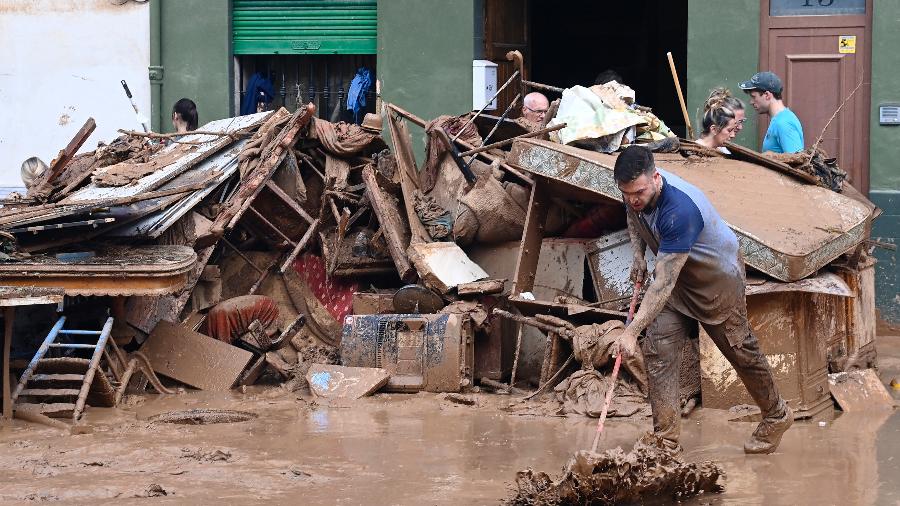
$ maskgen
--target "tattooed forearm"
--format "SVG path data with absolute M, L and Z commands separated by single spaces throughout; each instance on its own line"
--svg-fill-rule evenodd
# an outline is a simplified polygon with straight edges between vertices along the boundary
M 659 315 L 670 296 L 683 266 L 688 258 L 688 253 L 661 253 L 657 257 L 653 281 L 648 288 L 642 301 L 641 305 L 630 326 L 636 333 L 643 330 Z
M 638 231 L 637 218 L 632 210 L 628 210 L 626 214 L 627 222 L 627 227 L 629 234 L 633 251 L 634 251 L 635 255 L 639 255 L 643 257 L 646 247 L 646 243 L 642 238 Z

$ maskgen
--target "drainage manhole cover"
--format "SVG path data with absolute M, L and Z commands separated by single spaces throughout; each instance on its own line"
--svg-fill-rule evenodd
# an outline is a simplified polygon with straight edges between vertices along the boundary
M 209 424 L 241 422 L 250 420 L 259 417 L 254 413 L 232 410 L 200 409 L 195 409 L 191 410 L 174 411 L 157 414 L 147 420 L 152 423 L 167 423 L 197 425 Z

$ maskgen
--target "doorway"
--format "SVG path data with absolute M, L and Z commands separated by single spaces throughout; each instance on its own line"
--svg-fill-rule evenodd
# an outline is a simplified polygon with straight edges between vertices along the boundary
M 772 70 L 781 77 L 784 83 L 783 97 L 786 105 L 798 116 L 803 127 L 805 148 L 810 148 L 821 135 L 821 147 L 830 157 L 836 157 L 841 168 L 848 173 L 850 182 L 865 195 L 869 188 L 869 137 L 872 0 L 848 0 L 841 2 L 830 0 L 763 0 L 761 7 L 760 70 Z M 768 119 L 760 121 L 758 138 L 762 139 L 768 126 Z
M 580 0 L 552 4 L 536 1 L 484 0 L 484 56 L 498 64 L 498 86 L 515 70 L 505 59 L 506 50 L 520 49 L 525 56 L 526 72 L 529 80 L 564 88 L 576 85 L 591 86 L 602 71 L 611 70 L 620 75 L 625 83 L 636 91 L 637 104 L 647 106 L 681 137 L 686 131 L 665 52 L 672 52 L 683 91 L 687 91 L 687 3 L 667 0 L 651 0 L 615 3 Z M 512 91 L 500 97 L 497 110 L 501 112 L 516 94 Z M 547 93 L 551 101 L 559 95 Z

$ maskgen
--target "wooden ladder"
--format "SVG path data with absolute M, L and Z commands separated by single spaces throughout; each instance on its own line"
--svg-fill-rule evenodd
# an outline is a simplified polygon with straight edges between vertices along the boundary
M 67 317 L 61 317 L 52 328 L 22 375 L 12 396 L 13 408 L 30 408 L 47 416 L 59 418 L 71 417 L 74 422 L 78 420 L 82 413 L 96 373 L 108 341 L 114 318 L 108 318 L 101 331 L 63 329 Z M 93 350 L 91 357 L 86 363 L 76 365 L 77 373 L 34 373 L 53 360 L 45 357 L 51 348 L 64 349 L 88 349 Z M 96 344 L 86 344 L 58 342 L 59 336 L 97 336 Z M 16 404 L 18 397 L 25 398 L 29 401 Z

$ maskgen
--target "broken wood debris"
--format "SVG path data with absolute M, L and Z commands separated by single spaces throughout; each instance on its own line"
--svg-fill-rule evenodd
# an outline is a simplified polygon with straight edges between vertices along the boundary
M 87 276 L 90 262 L 59 261 L 105 251 L 111 242 L 133 252 L 150 245 L 195 251 L 188 265 L 179 265 L 178 282 L 158 283 L 153 294 L 130 299 L 118 319 L 142 346 L 140 355 L 103 358 L 106 375 L 136 391 L 156 373 L 193 388 L 223 389 L 275 380 L 293 386 L 313 385 L 315 374 L 345 370 L 313 364 L 342 362 L 350 366 L 377 366 L 391 391 L 465 391 L 478 379 L 503 391 L 530 383 L 546 391 L 570 373 L 581 352 L 572 345 L 576 327 L 625 319 L 617 304 L 628 296 L 629 286 L 609 271 L 628 271 L 610 253 L 602 263 L 591 257 L 596 239 L 622 229 L 622 221 L 604 210 L 619 205 L 614 185 L 603 180 L 615 157 L 560 145 L 556 139 L 566 123 L 548 125 L 559 105 L 550 108 L 546 122 L 534 127 L 507 120 L 511 107 L 497 119 L 479 113 L 425 120 L 397 105 L 384 103 L 380 111 L 392 149 L 375 129 L 318 118 L 314 104 L 214 121 L 184 136 L 121 130 L 122 136 L 90 153 L 74 154 L 93 129 L 90 121 L 68 144 L 38 186 L 23 199 L 6 199 L 0 211 L 0 230 L 10 235 L 0 243 L 11 260 L 0 267 L 0 279 L 13 280 L 27 253 L 35 265 L 62 265 Z M 791 184 L 847 188 L 825 155 L 775 159 L 734 146 L 731 158 L 685 143 L 668 145 L 661 164 L 688 164 L 705 155 L 705 165 L 740 164 L 760 166 L 792 176 Z M 856 269 L 864 259 L 859 247 L 870 219 L 847 207 L 856 221 L 815 230 L 834 251 L 817 257 L 821 265 L 798 267 L 796 258 L 776 259 L 790 268 L 783 273 L 757 262 L 750 265 L 777 279 L 806 278 L 838 257 Z M 244 322 L 240 333 L 217 342 L 217 304 L 251 294 L 268 297 L 278 316 Z M 530 89 L 563 90 L 526 80 L 522 55 L 510 52 L 516 71 L 505 86 L 518 87 L 518 101 Z M 427 146 L 425 167 L 417 167 L 412 139 L 424 130 Z M 568 242 L 566 253 L 541 253 L 544 236 Z M 478 251 L 511 243 L 508 258 L 500 261 Z M 716 174 L 694 167 L 684 178 L 714 179 Z M 565 266 L 553 271 L 554 281 L 538 280 L 547 264 Z M 847 284 L 852 297 L 869 286 Z M 133 263 L 122 262 L 124 271 L 140 271 Z M 778 290 L 796 290 L 769 278 Z M 843 349 L 829 344 L 829 356 Z M 68 388 L 45 388 L 59 395 Z

